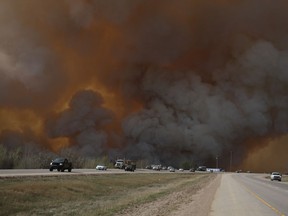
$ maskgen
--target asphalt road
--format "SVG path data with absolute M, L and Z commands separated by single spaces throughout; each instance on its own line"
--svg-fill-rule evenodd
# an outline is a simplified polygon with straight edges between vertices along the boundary
M 94 175 L 101 174 L 110 174 L 125 173 L 129 174 L 130 173 L 134 173 L 134 172 L 125 171 L 120 169 L 108 169 L 105 171 L 93 169 L 74 169 L 70 172 L 69 173 L 66 169 L 65 172 L 59 172 L 55 170 L 51 172 L 47 169 L 0 169 L 0 178 L 14 177 L 29 176 L 42 176 L 63 175 L 79 175 L 96 174 Z M 160 171 L 158 171 L 144 169 L 136 169 L 135 173 L 157 173 Z M 165 172 L 169 173 L 169 171 L 163 171 L 162 169 L 161 173 Z M 176 171 L 179 172 L 181 171 Z
M 210 216 L 224 216 L 222 215 L 245 216 L 271 216 L 275 215 L 288 216 L 288 184 L 283 182 L 273 181 L 273 182 L 269 179 L 265 178 L 269 174 L 237 173 L 228 173 L 222 175 L 221 183 L 216 192 L 211 208 Z

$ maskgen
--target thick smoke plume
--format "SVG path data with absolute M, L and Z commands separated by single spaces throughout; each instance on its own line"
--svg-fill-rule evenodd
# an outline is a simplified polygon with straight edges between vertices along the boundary
M 259 158 L 268 158 L 270 154 L 275 154 L 288 150 L 283 139 L 287 141 L 288 123 L 288 20 L 287 10 L 288 4 L 285 0 L 236 0 L 228 1 L 222 0 L 210 1 L 194 0 L 150 1 L 136 0 L 110 1 L 91 0 L 13 1 L 5 0 L 0 2 L 0 135 L 0 143 L 7 145 L 4 137 L 5 131 L 13 131 L 38 145 L 56 151 L 64 146 L 72 148 L 84 156 L 95 157 L 108 154 L 112 157 L 120 156 L 150 161 L 152 163 L 161 163 L 178 165 L 185 162 L 215 166 L 215 157 L 219 157 L 219 165 L 228 169 L 233 155 L 233 168 L 243 165 L 246 169 L 265 170 L 265 161 L 251 159 L 255 154 Z M 283 156 L 274 167 L 284 170 L 288 161 Z
M 89 156 L 99 156 L 103 152 L 104 146 L 107 141 L 107 134 L 101 128 L 112 121 L 113 117 L 113 113 L 110 111 L 102 107 L 103 99 L 98 93 L 91 91 L 86 91 L 77 92 L 69 103 L 69 108 L 53 116 L 50 116 L 46 125 L 48 132 L 49 137 L 55 138 L 58 137 L 66 137 L 70 138 L 71 143 L 75 143 L 76 147 L 81 154 Z

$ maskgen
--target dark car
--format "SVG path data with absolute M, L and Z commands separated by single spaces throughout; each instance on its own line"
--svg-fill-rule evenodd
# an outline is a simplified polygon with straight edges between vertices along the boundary
M 205 166 L 199 166 L 197 169 L 197 171 L 207 171 L 207 167 Z
M 52 161 L 50 164 L 50 169 L 48 170 L 53 171 L 53 169 L 56 169 L 58 171 L 64 172 L 65 168 L 66 170 L 67 168 L 68 172 L 71 172 L 72 168 L 72 163 L 67 161 L 69 160 L 65 158 L 55 158 L 57 159 L 53 160 Z
M 136 168 L 136 164 L 129 164 L 125 166 L 125 171 L 130 171 L 134 172 Z

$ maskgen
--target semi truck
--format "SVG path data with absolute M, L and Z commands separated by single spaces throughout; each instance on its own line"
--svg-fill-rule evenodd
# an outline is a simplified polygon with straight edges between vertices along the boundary
M 115 168 L 124 169 L 126 171 L 130 171 L 134 172 L 136 169 L 136 161 L 132 160 L 121 159 L 117 159 L 115 164 Z

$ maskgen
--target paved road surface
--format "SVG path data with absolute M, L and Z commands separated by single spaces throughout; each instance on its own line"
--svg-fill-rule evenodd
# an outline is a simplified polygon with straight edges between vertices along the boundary
M 47 169 L 0 169 L 0 178 L 6 177 L 33 176 L 41 176 L 62 175 L 76 175 L 97 174 L 104 174 L 102 173 L 108 174 L 125 173 L 129 174 L 130 173 L 132 174 L 133 172 L 127 172 L 123 170 L 119 169 L 109 169 L 105 171 L 98 170 L 94 169 L 74 169 L 70 172 L 69 173 L 66 169 L 65 172 L 59 172 L 55 170 L 51 172 Z M 135 173 L 159 173 L 159 171 L 150 170 L 144 169 L 136 169 Z M 164 169 L 161 173 L 165 172 L 169 173 L 169 171 L 164 171 Z M 181 171 L 176 171 L 179 172 Z
M 229 215 L 238 216 L 271 216 L 275 215 L 288 216 L 288 184 L 283 182 L 273 181 L 273 182 L 266 178 L 267 174 L 260 174 L 228 173 L 222 175 L 221 183 L 215 195 L 211 208 L 210 216 L 224 216 Z

